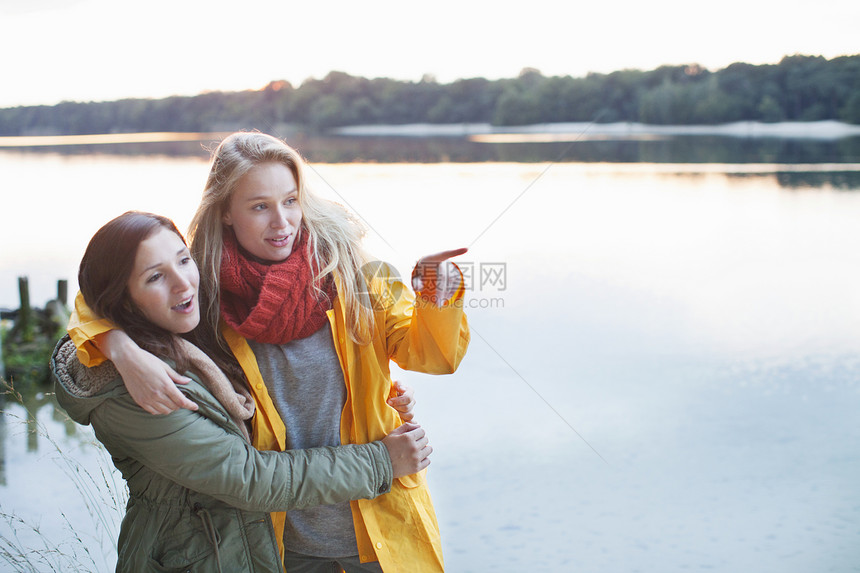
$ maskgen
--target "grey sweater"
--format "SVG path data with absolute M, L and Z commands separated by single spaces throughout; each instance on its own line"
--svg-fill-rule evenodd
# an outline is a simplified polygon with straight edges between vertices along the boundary
M 286 449 L 294 449 L 340 445 L 340 417 L 346 401 L 346 388 L 340 364 L 333 342 L 330 324 L 326 322 L 317 332 L 308 337 L 280 345 L 248 341 L 255 355 L 262 376 L 274 404 L 286 426 Z M 358 555 L 357 544 L 349 501 L 336 504 L 289 511 L 286 520 L 284 536 L 285 547 L 292 552 L 319 557 L 344 557 Z

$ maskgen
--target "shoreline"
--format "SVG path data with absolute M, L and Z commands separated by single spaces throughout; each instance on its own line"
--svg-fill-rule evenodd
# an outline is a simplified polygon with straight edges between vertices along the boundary
M 769 123 L 746 121 L 715 125 L 655 125 L 627 122 L 608 123 L 604 124 L 584 122 L 551 123 L 516 126 L 495 126 L 485 123 L 443 124 L 366 125 L 348 126 L 330 129 L 327 133 L 332 135 L 364 137 L 380 136 L 395 137 L 466 137 L 481 142 L 571 141 L 577 139 L 638 139 L 668 137 L 681 135 L 718 136 L 745 138 L 791 138 L 829 140 L 860 136 L 860 126 L 831 120 L 810 122 L 791 122 Z
M 680 136 L 714 136 L 747 139 L 799 139 L 829 141 L 852 137 L 860 137 L 860 126 L 831 120 L 824 121 L 767 123 L 747 121 L 713 125 L 656 125 L 628 122 L 604 123 L 582 122 L 548 123 L 514 126 L 494 126 L 488 123 L 436 124 L 424 123 L 344 126 L 329 129 L 318 135 L 341 137 L 448 138 L 463 138 L 480 143 L 534 143 L 600 140 L 657 140 Z M 0 136 L 0 149 L 94 145 L 217 142 L 232 131 L 223 129 L 218 131 L 194 132 L 148 132 L 74 135 L 46 134 L 18 136 Z M 298 133 L 293 126 L 280 126 L 276 131 Z

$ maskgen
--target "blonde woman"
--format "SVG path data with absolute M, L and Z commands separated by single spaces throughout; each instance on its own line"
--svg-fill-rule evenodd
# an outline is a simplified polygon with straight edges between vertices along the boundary
M 435 374 L 451 373 L 457 368 L 469 344 L 469 330 L 461 302 L 463 291 L 462 274 L 448 259 L 465 252 L 465 248 L 439 253 L 420 260 L 411 279 L 417 298 L 387 265 L 374 263 L 361 247 L 362 227 L 342 206 L 316 196 L 305 184 L 301 155 L 277 138 L 257 133 L 236 133 L 226 138 L 215 151 L 204 194 L 189 230 L 192 254 L 201 269 L 200 290 L 203 333 L 199 342 L 224 370 L 245 378 L 258 408 L 253 424 L 253 445 L 262 450 L 274 450 L 365 443 L 380 439 L 403 423 L 391 400 L 409 400 L 393 393 L 388 361 L 394 360 L 401 368 Z M 443 571 L 443 562 L 438 527 L 423 472 L 396 480 L 391 492 L 378 498 L 272 515 L 276 529 L 283 527 L 287 571 L 331 571 L 334 566 L 348 571 Z M 171 379 L 181 378 L 174 372 L 156 364 L 117 330 L 106 333 L 113 325 L 95 321 L 83 304 L 80 309 L 82 322 L 70 325 L 70 333 L 86 358 L 100 358 L 102 352 L 113 360 L 137 402 L 154 413 L 192 405 L 184 403 Z

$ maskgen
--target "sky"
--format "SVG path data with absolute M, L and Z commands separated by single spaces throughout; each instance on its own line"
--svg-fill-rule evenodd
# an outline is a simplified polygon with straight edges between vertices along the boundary
M 537 0 L 516 3 L 440 0 L 427 4 L 388 1 L 370 2 L 289 2 L 285 0 L 147 0 L 0 0 L 0 107 L 57 103 L 61 101 L 105 101 L 131 97 L 160 97 L 197 94 L 205 91 L 257 89 L 282 78 L 297 86 L 309 78 L 322 78 L 332 70 L 360 76 L 416 81 L 428 74 L 445 83 L 468 77 L 513 78 L 525 67 L 537 68 L 545 75 L 583 76 L 588 73 L 695 63 L 715 71 L 739 60 L 753 64 L 776 63 L 785 55 L 804 54 L 828 57 L 860 54 L 860 36 L 856 33 L 860 4 L 855 0 L 820 0 L 814 3 L 789 0 L 725 0 L 717 4 L 675 0 L 580 2 Z

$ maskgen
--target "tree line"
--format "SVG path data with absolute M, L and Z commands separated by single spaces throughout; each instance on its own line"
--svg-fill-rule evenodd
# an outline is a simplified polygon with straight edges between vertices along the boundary
M 270 126 L 290 124 L 314 131 L 349 125 L 427 123 L 487 123 L 504 126 L 559 122 L 634 122 L 663 125 L 716 124 L 738 121 L 761 121 L 765 122 L 835 120 L 860 125 L 860 55 L 831 58 L 797 55 L 784 57 L 778 64 L 754 65 L 740 62 L 713 72 L 696 65 L 664 66 L 649 71 L 623 70 L 605 74 L 592 73 L 583 77 L 545 76 L 535 69 L 525 69 L 515 78 L 495 80 L 471 78 L 443 84 L 428 76 L 417 82 L 357 77 L 341 72 L 332 72 L 322 79 L 309 79 L 297 87 L 284 80 L 272 81 L 264 89 L 235 92 L 209 92 L 194 96 L 177 96 L 160 99 L 127 99 L 109 102 L 65 102 L 52 106 L 30 106 L 0 109 L 0 135 L 77 134 L 170 131 L 207 132 L 252 127 L 265 130 Z

